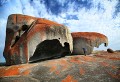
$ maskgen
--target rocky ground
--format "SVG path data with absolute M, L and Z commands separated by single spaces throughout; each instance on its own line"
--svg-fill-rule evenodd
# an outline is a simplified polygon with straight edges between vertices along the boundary
M 113 53 L 109 53 L 105 51 L 98 51 L 86 56 L 82 55 L 78 55 L 68 56 L 62 58 L 50 60 L 43 61 L 34 63 L 17 65 L 9 66 L 4 66 L 4 63 L 3 66 L 0 66 L 0 82 L 120 82 L 120 52 L 118 51 L 117 51 Z

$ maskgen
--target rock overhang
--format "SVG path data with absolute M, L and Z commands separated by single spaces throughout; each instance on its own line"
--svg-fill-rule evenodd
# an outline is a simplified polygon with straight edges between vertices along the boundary
M 57 39 L 57 40 L 61 45 L 62 47 L 60 48 L 66 48 L 65 45 L 66 47 L 65 43 L 68 43 L 69 45 L 68 47 L 67 45 L 67 50 L 71 53 L 73 48 L 72 43 L 72 37 L 68 28 L 67 27 L 52 21 L 42 18 L 38 18 L 25 15 L 17 14 L 12 14 L 14 15 L 10 15 L 8 18 L 6 33 L 6 42 L 4 52 L 4 56 L 6 60 L 7 64 L 16 64 L 25 63 L 29 62 L 29 59 L 34 53 L 37 45 L 46 40 L 48 40 L 52 42 L 52 40 Z M 61 54 L 62 56 L 63 52 L 67 52 L 64 50 L 60 49 L 61 50 Z M 52 45 L 55 46 L 57 45 Z M 14 62 L 17 61 L 16 63 Z
M 93 46 L 95 47 L 99 47 L 99 44 L 100 46 L 103 42 L 107 48 L 108 44 L 108 40 L 107 36 L 104 35 L 100 33 L 94 32 L 73 32 L 72 35 L 72 37 L 76 39 L 79 38 L 84 39 L 88 42 L 89 41 L 93 41 L 93 43 L 97 43 Z

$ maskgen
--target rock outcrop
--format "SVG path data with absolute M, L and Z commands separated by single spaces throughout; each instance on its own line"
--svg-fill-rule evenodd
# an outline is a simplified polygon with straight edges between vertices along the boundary
M 102 34 L 93 32 L 76 32 L 71 34 L 67 27 L 64 26 L 60 24 L 47 20 L 43 18 L 37 18 L 25 15 L 15 14 L 8 16 L 8 20 L 6 32 L 6 39 L 4 52 L 4 56 L 6 60 L 6 65 L 13 65 L 11 66 L 5 66 L 5 64 L 0 64 L 0 82 L 89 82 L 119 82 L 120 80 L 120 65 L 119 67 L 120 59 L 120 52 L 118 51 L 114 51 L 115 53 L 110 53 L 106 52 L 108 51 L 113 52 L 111 51 L 113 50 L 109 49 L 107 51 L 98 51 L 93 53 L 92 54 L 93 48 L 95 47 L 99 47 L 99 45 L 103 43 L 104 43 L 106 47 L 108 44 L 108 40 L 106 36 Z M 50 59 L 52 58 L 56 58 L 53 60 L 47 60 L 45 59 Z M 87 55 L 87 56 L 81 55 L 79 54 L 83 54 Z M 75 55 L 74 56 L 70 55 L 71 53 Z M 92 52 L 91 56 L 86 54 L 90 54 Z M 59 58 L 59 57 L 63 57 L 64 58 Z M 19 64 L 20 65 L 15 65 L 15 64 Z M 22 63 L 27 63 L 25 64 Z
M 67 56 L 62 58 L 51 60 L 49 60 L 41 62 L 26 64 L 17 65 L 9 66 L 4 66 L 0 67 L 0 82 L 120 82 L 120 52 L 110 53 L 109 53 L 106 51 L 100 51 L 96 53 L 91 55 L 83 56 L 85 55 Z
M 71 53 L 73 49 L 72 37 L 70 32 L 67 27 L 52 21 L 47 20 L 43 18 L 37 18 L 25 15 L 17 14 L 13 14 L 8 17 L 8 19 L 6 33 L 6 39 L 4 53 L 3 53 L 6 60 L 6 64 L 8 65 L 19 64 L 31 62 L 35 61 L 40 60 L 59 57 L 64 56 Z
M 107 51 L 109 53 L 114 53 L 114 51 L 112 49 L 108 48 Z
M 73 42 L 73 53 L 71 54 L 79 54 L 77 55 L 84 54 L 91 54 L 93 50 L 94 47 L 99 47 L 100 44 L 104 43 L 106 47 L 108 44 L 108 38 L 104 35 L 99 33 L 93 32 L 74 32 L 73 34 L 72 32 Z

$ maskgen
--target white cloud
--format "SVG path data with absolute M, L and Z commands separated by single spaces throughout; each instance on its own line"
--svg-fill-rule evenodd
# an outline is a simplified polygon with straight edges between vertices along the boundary
M 6 30 L 5 32 L 6 28 L 5 29 L 6 21 L 5 19 L 4 19 L 0 19 L 0 62 L 3 61 L 5 61 L 3 57 L 3 53 L 5 42 L 5 37 L 6 33 L 5 35 Z

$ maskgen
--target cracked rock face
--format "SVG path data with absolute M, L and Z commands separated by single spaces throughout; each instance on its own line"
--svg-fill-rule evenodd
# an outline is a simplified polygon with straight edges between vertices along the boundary
M 39 60 L 53 58 L 64 56 L 71 53 L 73 49 L 72 37 L 70 32 L 67 27 L 52 21 L 47 20 L 43 18 L 37 18 L 25 15 L 17 14 L 13 14 L 9 16 L 8 19 L 6 31 L 6 37 L 5 48 L 3 53 L 6 60 L 6 64 L 9 65 L 25 63 L 34 61 Z
M 95 46 L 96 47 L 98 48 L 100 44 L 101 45 L 103 43 L 104 43 L 106 47 L 108 44 L 108 38 L 104 35 L 99 33 L 93 32 L 74 32 L 73 34 L 72 32 L 73 42 L 73 53 L 71 54 L 79 54 L 77 55 L 84 54 L 91 54 Z

